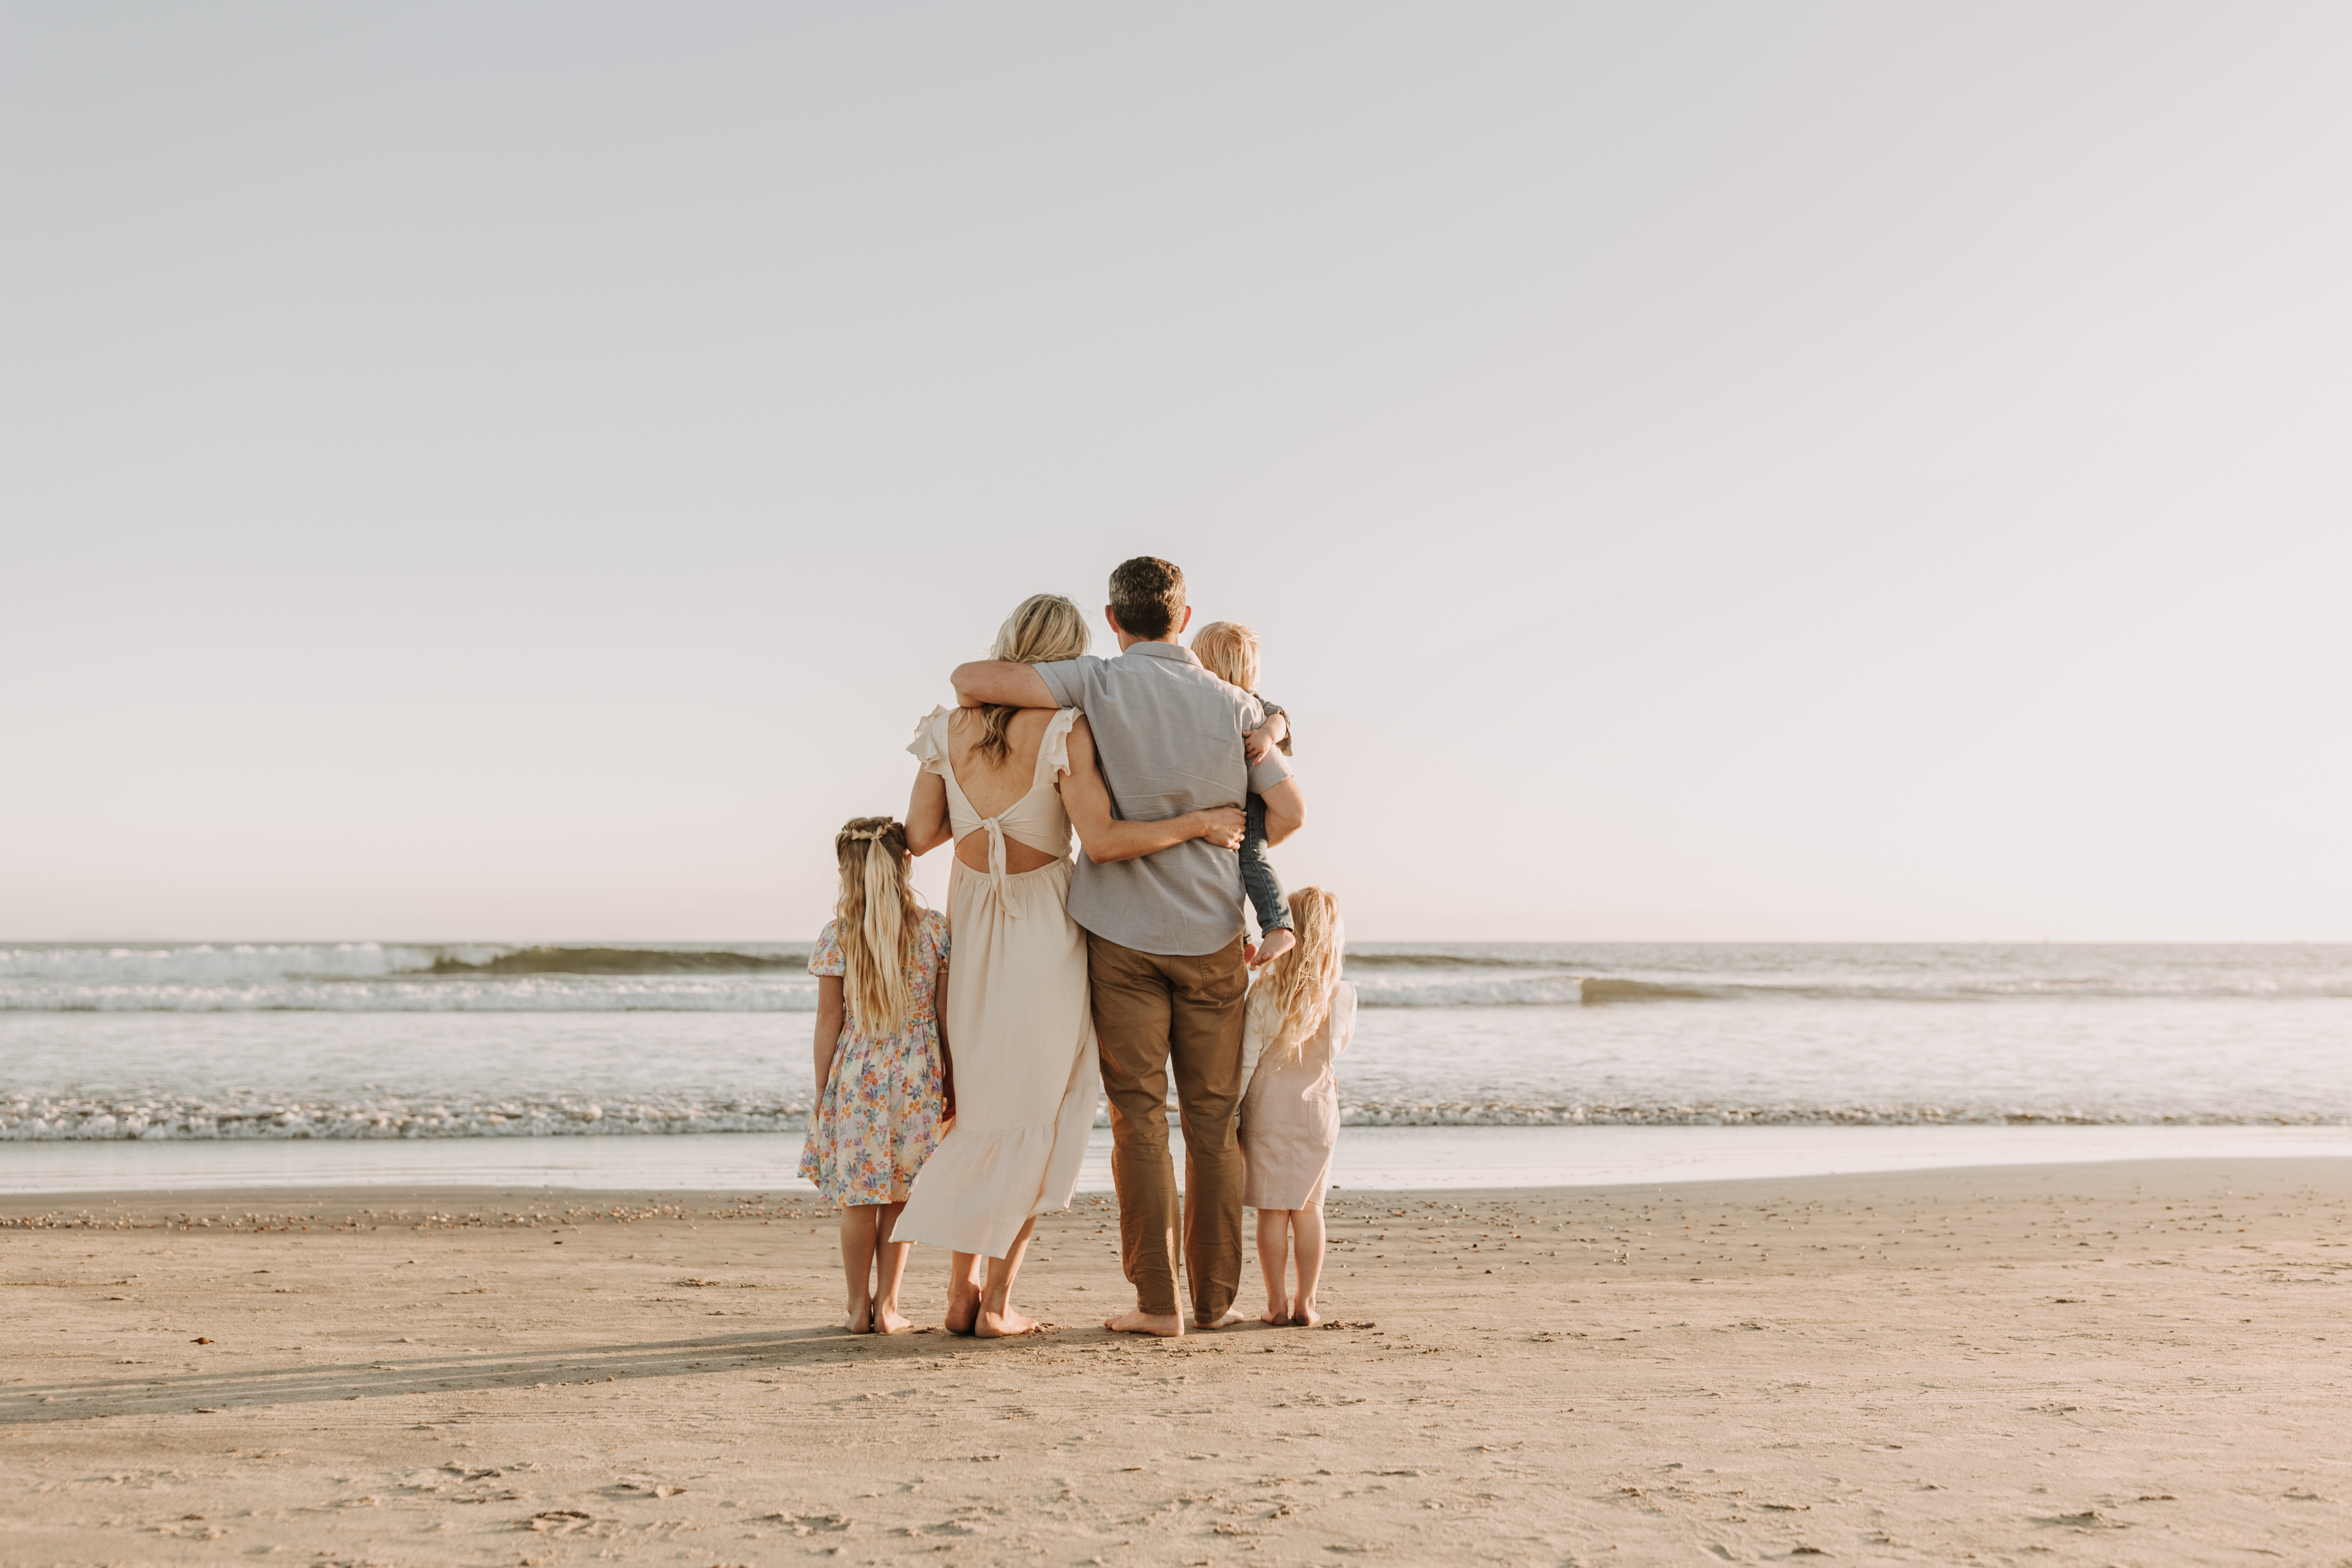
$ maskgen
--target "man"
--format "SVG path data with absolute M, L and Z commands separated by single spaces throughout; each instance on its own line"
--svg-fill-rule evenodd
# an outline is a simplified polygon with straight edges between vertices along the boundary
M 1112 1125 L 1124 1271 L 1137 1292 L 1136 1310 L 1106 1321 L 1110 1330 L 1175 1337 L 1183 1331 L 1176 1283 L 1176 1245 L 1180 1228 L 1196 1326 L 1213 1329 L 1242 1320 L 1232 1305 L 1241 1280 L 1244 1164 L 1235 1132 L 1247 974 L 1240 862 L 1230 843 L 1197 838 L 1136 859 L 1099 864 L 1082 855 L 1073 877 L 1067 912 L 1087 933 L 1092 1005 Z M 1265 721 L 1257 700 L 1213 677 L 1176 640 L 1191 621 L 1181 570 L 1162 559 L 1139 556 L 1113 572 L 1106 616 L 1121 654 L 1039 665 L 984 660 L 958 668 L 951 679 L 963 706 L 1079 707 L 1092 730 L 1099 769 L 1076 768 L 1063 787 L 1073 794 L 1104 793 L 1114 818 L 1154 822 L 1201 809 L 1240 805 L 1253 789 L 1265 799 L 1268 842 L 1280 844 L 1304 823 L 1303 795 L 1279 751 L 1250 764 L 1244 738 Z M 1165 1102 L 1171 1064 L 1185 1134 L 1187 1203 L 1180 1205 L 1168 1144 Z

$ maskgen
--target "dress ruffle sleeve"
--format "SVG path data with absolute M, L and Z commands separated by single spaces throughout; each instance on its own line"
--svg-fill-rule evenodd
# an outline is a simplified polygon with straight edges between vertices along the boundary
M 1076 708 L 1064 708 L 1056 712 L 1041 742 L 1034 784 L 1042 784 L 1069 772 L 1068 735 L 1083 711 Z
M 947 772 L 946 731 L 951 710 L 940 705 L 919 721 L 913 739 L 905 749 L 919 760 L 924 771 L 946 776 Z

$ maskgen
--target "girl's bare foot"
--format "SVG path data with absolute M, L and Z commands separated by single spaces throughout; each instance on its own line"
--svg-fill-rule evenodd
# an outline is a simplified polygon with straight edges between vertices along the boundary
M 1104 1327 L 1110 1331 L 1148 1334 L 1161 1337 L 1181 1337 L 1183 1331 L 1182 1320 L 1179 1314 L 1150 1314 L 1139 1310 L 1105 1320 Z
M 1041 1326 L 1036 1321 L 1013 1311 L 1009 1308 L 1001 1312 L 981 1310 L 972 1331 L 979 1337 L 1013 1337 L 1037 1331 Z
M 870 1303 L 852 1303 L 846 1315 L 846 1329 L 852 1334 L 862 1334 L 873 1331 Z
M 1323 1321 L 1323 1316 L 1312 1303 L 1304 1303 L 1295 1310 L 1289 1321 L 1293 1326 L 1314 1327 Z
M 1259 1321 L 1271 1325 L 1279 1326 L 1286 1324 L 1291 1321 L 1291 1310 L 1287 1303 L 1277 1304 L 1270 1300 L 1266 1309 L 1260 1316 Z
M 1260 967 L 1296 946 L 1296 937 L 1289 928 L 1277 928 L 1266 935 L 1263 943 L 1248 960 L 1249 967 Z
M 908 1331 L 912 1327 L 911 1321 L 893 1309 L 877 1308 L 872 1316 L 873 1331 L 887 1334 L 892 1334 Z

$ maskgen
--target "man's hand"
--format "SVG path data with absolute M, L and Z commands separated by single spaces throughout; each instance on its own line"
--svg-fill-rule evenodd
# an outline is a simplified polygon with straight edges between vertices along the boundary
M 1200 830 L 1196 836 L 1223 848 L 1237 849 L 1245 832 L 1246 816 L 1242 809 L 1231 806 L 1221 806 L 1192 814 L 1199 819 Z

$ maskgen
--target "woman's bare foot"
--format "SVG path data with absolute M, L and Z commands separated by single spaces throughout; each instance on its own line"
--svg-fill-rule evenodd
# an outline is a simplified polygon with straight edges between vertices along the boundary
M 913 1326 L 910 1321 L 893 1309 L 877 1307 L 872 1317 L 873 1331 L 887 1334 L 894 1334 L 908 1331 Z
M 1315 1327 L 1323 1321 L 1323 1316 L 1312 1302 L 1300 1304 L 1293 1312 L 1289 1320 L 1292 1326 Z
M 951 1281 L 943 1325 L 950 1332 L 961 1335 L 972 1334 L 980 1310 L 981 1292 L 977 1287 L 962 1281 Z
M 1249 967 L 1260 967 L 1296 946 L 1296 937 L 1289 928 L 1277 928 L 1266 935 L 1263 943 L 1249 960 Z
M 1104 1321 L 1104 1328 L 1115 1332 L 1140 1333 L 1164 1337 L 1181 1337 L 1183 1331 L 1182 1319 L 1177 1314 L 1151 1314 L 1137 1310 Z
M 1013 1311 L 1008 1308 L 1002 1311 L 992 1311 L 983 1308 L 978 1314 L 973 1331 L 979 1338 L 1013 1337 L 1037 1331 L 1041 1326 L 1036 1321 Z
M 1260 1316 L 1259 1321 L 1270 1325 L 1282 1326 L 1291 1321 L 1291 1310 L 1287 1303 L 1276 1303 L 1269 1300 L 1267 1308 Z

